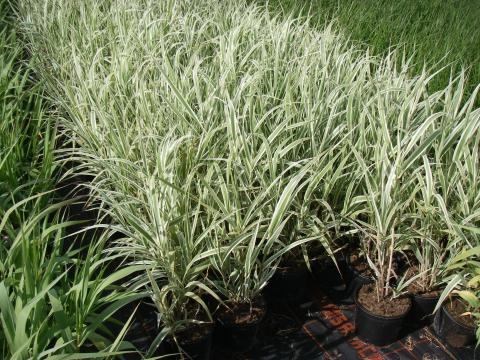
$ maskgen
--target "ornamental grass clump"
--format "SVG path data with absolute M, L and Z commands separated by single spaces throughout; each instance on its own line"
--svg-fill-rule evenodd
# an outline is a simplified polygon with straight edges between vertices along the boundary
M 51 99 L 58 108 L 62 125 L 74 145 L 68 155 L 81 163 L 76 170 L 92 176 L 91 193 L 122 237 L 113 244 L 113 250 L 122 254 L 132 263 L 149 269 L 132 283 L 149 286 L 159 309 L 163 336 L 193 320 L 184 307 L 192 300 L 206 316 L 213 309 L 202 298 L 210 295 L 223 305 L 252 302 L 261 292 L 282 262 L 293 256 L 308 260 L 308 247 L 320 243 L 331 256 L 335 250 L 335 242 L 342 233 L 360 233 L 361 247 L 375 278 L 375 300 L 379 302 L 398 297 L 409 280 L 400 277 L 393 255 L 426 240 L 435 227 L 431 221 L 441 221 L 451 209 L 439 205 L 438 191 L 446 205 L 461 192 L 460 187 L 450 188 L 446 179 L 464 179 L 457 183 L 469 187 L 477 181 L 473 171 L 456 177 L 462 167 L 471 168 L 475 151 L 472 134 L 478 128 L 479 110 L 473 110 L 473 99 L 460 108 L 461 86 L 453 90 L 455 81 L 444 91 L 428 94 L 431 77 L 426 70 L 416 78 L 408 76 L 408 61 L 402 62 L 394 51 L 381 60 L 354 48 L 330 26 L 318 32 L 301 20 L 273 18 L 266 10 L 243 2 L 123 0 L 48 1 L 21 0 L 19 12 L 38 74 L 45 80 Z M 463 208 L 465 215 L 478 204 L 471 190 L 464 189 L 472 205 Z M 462 233 L 463 224 L 455 217 L 458 226 L 448 225 L 448 230 Z M 435 219 L 430 221 L 430 206 L 435 206 Z M 447 159 L 450 155 L 458 167 L 450 167 Z M 431 190 L 438 182 L 443 190 Z
M 478 130 L 480 118 L 478 110 L 474 110 L 474 101 L 477 91 L 468 99 L 463 99 L 464 76 L 460 76 L 451 82 L 450 87 L 441 92 L 441 102 L 444 108 L 444 114 L 433 124 L 438 135 L 434 140 L 431 147 L 422 157 L 422 164 L 418 164 L 413 171 L 415 178 L 414 199 L 412 203 L 410 224 L 413 231 L 412 241 L 408 248 L 413 253 L 412 270 L 417 273 L 412 279 L 411 291 L 417 294 L 439 295 L 451 277 L 451 271 L 446 271 L 451 261 L 465 246 L 472 247 L 477 245 L 477 241 L 470 230 L 478 225 L 478 195 L 474 190 L 477 184 L 478 152 Z
M 167 340 L 181 350 L 185 339 L 185 332 L 193 328 L 206 333 L 212 329 L 212 318 L 208 300 L 220 301 L 207 279 L 211 256 L 217 252 L 208 247 L 219 222 L 224 221 L 217 212 L 208 211 L 206 195 L 196 174 L 201 170 L 200 164 L 190 167 L 187 159 L 194 157 L 197 150 L 193 145 L 191 137 L 173 138 L 167 135 L 163 140 L 158 139 L 157 176 L 162 182 L 162 186 L 155 186 L 153 175 L 143 188 L 138 186 L 141 178 L 134 176 L 118 178 L 110 177 L 108 188 L 97 188 L 93 189 L 105 200 L 104 208 L 107 215 L 116 220 L 116 225 L 111 228 L 118 233 L 117 239 L 112 242 L 108 251 L 145 270 L 129 280 L 128 285 L 133 289 L 147 287 L 158 312 L 158 323 L 160 330 L 148 351 L 149 356 L 155 354 L 161 342 Z M 124 193 L 119 192 L 120 183 L 131 189 L 135 189 L 135 193 L 126 197 Z M 125 162 L 125 168 L 135 169 L 135 165 Z M 137 176 L 144 176 L 140 172 L 136 171 Z
M 390 152 L 388 139 L 383 139 L 382 146 L 377 147 L 374 162 L 367 166 L 367 161 L 358 155 L 358 161 L 362 168 L 365 195 L 360 195 L 360 200 L 364 202 L 358 222 L 361 233 L 361 245 L 364 256 L 369 266 L 373 270 L 375 285 L 375 299 L 378 304 L 398 296 L 396 289 L 392 284 L 392 280 L 397 277 L 394 260 L 395 251 L 400 248 L 400 243 L 408 241 L 408 234 L 402 232 L 403 224 L 408 218 L 409 192 L 411 185 L 407 175 L 402 172 L 402 156 L 399 152 L 399 145 L 395 146 L 397 153 L 394 159 L 390 159 L 385 155 Z
M 394 252 L 410 248 L 417 258 L 419 274 L 413 279 L 423 292 L 433 291 L 444 280 L 442 273 L 448 260 L 458 249 L 458 234 L 465 234 L 455 226 L 454 213 L 449 209 L 459 205 L 458 196 L 462 194 L 459 181 L 461 162 L 457 159 L 448 159 L 455 154 L 460 158 L 469 153 L 469 147 L 474 143 L 475 135 L 471 131 L 478 127 L 479 115 L 478 111 L 472 111 L 474 96 L 467 101 L 461 116 L 454 121 L 453 106 L 448 91 L 426 97 L 420 101 L 415 112 L 410 112 L 417 124 L 413 123 L 405 129 L 393 129 L 386 132 L 378 131 L 383 134 L 396 134 L 396 140 L 382 137 L 379 145 L 373 147 L 375 160 L 370 171 L 364 156 L 359 159 L 364 169 L 368 198 L 367 203 L 375 220 L 375 228 L 391 234 L 391 244 L 388 253 L 389 261 L 382 260 L 374 263 L 388 263 L 387 278 L 381 276 L 386 290 L 389 276 L 399 277 L 392 273 L 390 264 Z M 448 121 L 453 122 L 448 128 L 456 128 L 451 132 L 446 131 Z M 418 111 L 425 111 L 426 118 L 418 116 Z M 462 123 L 469 124 L 468 128 L 459 129 Z M 379 201 L 371 202 L 375 192 Z M 378 282 L 381 271 L 375 270 Z M 373 187 L 379 184 L 382 185 L 376 192 Z M 455 227 L 458 231 L 457 237 L 452 232 Z M 469 212 L 473 217 L 475 212 Z
M 157 194 L 172 191 L 191 179 L 199 185 L 185 190 L 191 202 L 198 202 L 205 190 L 218 199 L 206 212 L 219 211 L 227 219 L 219 227 L 244 213 L 253 199 L 269 198 L 257 203 L 253 223 L 278 217 L 271 229 L 283 223 L 286 214 L 300 222 L 301 239 L 321 238 L 324 225 L 319 206 L 331 211 L 342 206 L 342 186 L 334 187 L 331 178 L 348 179 L 337 169 L 347 167 L 335 152 L 341 152 L 348 127 L 342 123 L 343 109 L 349 102 L 347 94 L 352 86 L 360 94 L 362 85 L 355 85 L 354 78 L 368 78 L 369 72 L 363 62 L 370 63 L 370 59 L 360 59 L 330 28 L 320 34 L 295 21 L 278 22 L 256 7 L 225 5 L 212 8 L 206 4 L 170 2 L 140 4 L 133 2 L 85 2 L 81 4 L 52 1 L 41 6 L 35 2 L 22 2 L 25 30 L 31 37 L 31 46 L 45 53 L 38 60 L 38 70 L 48 81 L 50 93 L 64 114 L 62 123 L 77 144 L 72 156 L 83 161 L 79 168 L 93 176 L 92 191 L 132 244 L 142 244 L 130 247 L 133 258 L 150 262 L 150 255 L 160 251 L 162 244 L 141 238 L 160 232 L 154 215 L 158 210 Z M 273 214 L 284 188 L 307 162 L 315 163 L 302 181 L 311 183 L 305 204 L 299 198 L 286 201 L 285 208 Z M 172 138 L 171 144 L 185 140 L 188 144 L 172 151 L 176 160 L 171 162 L 165 155 L 165 138 Z M 277 234 L 284 239 L 268 252 L 299 243 L 288 234 Z M 325 195 L 339 203 L 326 204 Z M 234 171 L 239 180 L 229 179 Z M 85 36 L 92 38 L 88 43 L 82 40 Z M 275 243 L 274 237 L 266 242 Z
M 407 247 L 413 254 L 408 272 L 412 283 L 410 289 L 411 292 L 417 295 L 427 295 L 432 296 L 437 295 L 444 279 L 443 275 L 446 265 L 454 252 L 450 248 L 453 244 L 448 234 L 448 228 L 446 221 L 448 221 L 448 216 L 441 210 L 445 208 L 445 201 L 437 191 L 438 184 L 435 184 L 432 169 L 432 165 L 427 157 L 423 156 L 423 166 L 418 168 L 415 172 L 415 180 L 416 188 L 418 192 L 412 203 L 411 217 L 412 225 L 412 233 L 411 244 Z

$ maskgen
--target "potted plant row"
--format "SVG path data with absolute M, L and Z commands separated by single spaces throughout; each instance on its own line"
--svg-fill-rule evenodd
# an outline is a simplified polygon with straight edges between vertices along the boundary
M 230 352 L 245 352 L 253 345 L 261 322 L 267 310 L 262 292 L 274 275 L 283 257 L 299 247 L 312 241 L 311 236 L 290 241 L 282 236 L 287 219 L 292 216 L 289 211 L 292 200 L 305 185 L 302 181 L 309 166 L 292 178 L 276 177 L 268 188 L 273 190 L 253 193 L 249 202 L 234 204 L 235 201 L 243 201 L 241 197 L 227 198 L 229 192 L 217 191 L 216 184 L 237 188 L 245 188 L 245 179 L 234 173 L 227 179 L 223 173 L 214 168 L 209 174 L 209 186 L 204 193 L 195 192 L 203 197 L 195 202 L 188 195 L 177 196 L 174 189 L 160 197 L 162 204 L 155 220 L 159 225 L 160 232 L 151 234 L 145 232 L 142 239 L 135 240 L 133 244 L 147 243 L 141 261 L 148 269 L 148 279 L 145 283 L 150 289 L 158 314 L 158 333 L 147 352 L 147 356 L 178 353 L 179 358 L 209 359 L 213 337 L 221 338 L 223 346 Z M 195 190 L 192 182 L 184 185 L 191 195 Z M 239 210 L 230 212 L 229 205 Z M 274 182 L 280 182 L 284 185 L 276 187 Z

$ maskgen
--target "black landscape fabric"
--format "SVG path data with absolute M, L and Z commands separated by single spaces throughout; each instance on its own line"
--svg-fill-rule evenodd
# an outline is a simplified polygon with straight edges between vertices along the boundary
M 456 359 L 461 360 L 480 359 L 478 352 L 475 357 L 474 348 L 453 349 L 438 338 L 430 327 L 411 330 L 398 341 L 388 346 L 378 347 L 364 342 L 355 336 L 355 327 L 354 323 L 355 307 L 350 301 L 333 300 L 336 296 L 328 295 L 320 288 L 312 285 L 309 292 L 298 304 L 270 303 L 267 315 L 257 337 L 255 345 L 249 352 L 241 354 L 234 354 L 223 348 L 219 340 L 214 340 L 213 355 L 213 360 L 335 360 L 339 359 L 352 360 L 360 359 L 365 360 L 401 360 L 405 359 L 422 360 L 445 360 Z M 141 349 L 147 349 L 155 334 L 155 317 L 153 310 L 149 315 L 137 316 L 137 320 L 131 329 L 130 335 L 135 334 L 135 339 L 129 339 Z

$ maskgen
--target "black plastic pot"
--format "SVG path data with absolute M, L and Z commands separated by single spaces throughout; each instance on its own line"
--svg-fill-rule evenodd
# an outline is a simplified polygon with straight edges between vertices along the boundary
M 377 346 L 384 346 L 392 343 L 398 339 L 401 330 L 409 309 L 403 315 L 392 317 L 387 317 L 374 314 L 369 311 L 360 304 L 358 300 L 358 290 L 355 296 L 356 309 L 355 323 L 357 335 L 363 340 Z
M 345 294 L 350 299 L 354 298 L 357 293 L 362 286 L 365 285 L 369 284 L 373 282 L 373 279 L 371 278 L 355 272 L 350 278 L 350 280 L 347 286 Z
M 266 310 L 265 308 L 264 314 L 257 321 L 246 324 L 237 324 L 224 322 L 219 318 L 215 335 L 221 347 L 227 350 L 231 353 L 241 353 L 250 350 L 254 344 L 261 324 L 265 316 Z
M 351 299 L 355 297 L 360 288 L 364 285 L 369 284 L 373 282 L 373 278 L 368 276 L 363 275 L 361 272 L 357 271 L 354 267 L 347 258 L 346 263 L 346 276 L 345 276 L 347 283 L 346 291 L 345 292 L 345 296 Z
M 434 330 L 439 337 L 447 342 L 451 346 L 455 348 L 463 347 L 471 345 L 475 342 L 475 327 L 470 327 L 457 321 L 448 311 L 445 305 L 443 305 L 434 318 Z
M 308 270 L 304 267 L 287 267 L 278 269 L 270 281 L 266 289 L 266 294 L 269 300 L 275 302 L 281 302 L 294 303 L 300 301 L 304 297 L 307 288 Z
M 423 295 L 413 294 L 411 298 L 412 298 L 412 306 L 407 319 L 408 323 L 414 324 L 419 328 L 424 326 L 429 325 L 433 322 L 434 316 L 433 312 L 437 303 L 439 299 L 439 296 L 429 296 Z
M 181 350 L 179 348 L 172 338 L 167 338 L 166 340 L 159 349 L 157 355 L 179 354 L 176 358 L 179 359 L 206 360 L 210 359 L 212 345 L 213 331 L 214 327 L 212 325 L 208 332 L 201 338 L 194 341 L 188 341 L 184 340 L 179 343 Z M 170 359 L 174 359 L 174 357 L 167 357 Z M 184 355 L 181 355 L 178 353 L 182 353 Z
M 338 269 L 335 263 L 330 259 L 326 259 L 316 272 L 315 275 L 319 283 L 331 289 L 338 291 L 338 290 L 343 291 L 345 290 L 345 286 L 347 282 L 347 262 L 345 256 L 338 256 L 336 260 L 337 261 Z

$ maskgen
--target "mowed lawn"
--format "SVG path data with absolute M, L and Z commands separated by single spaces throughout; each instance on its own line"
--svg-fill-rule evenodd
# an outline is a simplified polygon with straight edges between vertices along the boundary
M 467 94 L 471 94 L 474 89 L 480 82 L 480 0 L 318 0 L 258 0 L 276 10 L 280 10 L 286 15 L 293 12 L 295 16 L 302 15 L 309 15 L 314 26 L 321 26 L 335 18 L 343 32 L 353 40 L 367 44 L 375 54 L 384 54 L 393 46 L 404 46 L 407 56 L 413 56 L 412 72 L 419 74 L 425 63 L 435 71 L 446 67 L 432 83 L 430 90 L 434 91 L 445 87 L 451 75 L 451 63 L 455 75 L 462 66 L 468 69 Z M 476 104 L 480 103 L 478 96 Z

